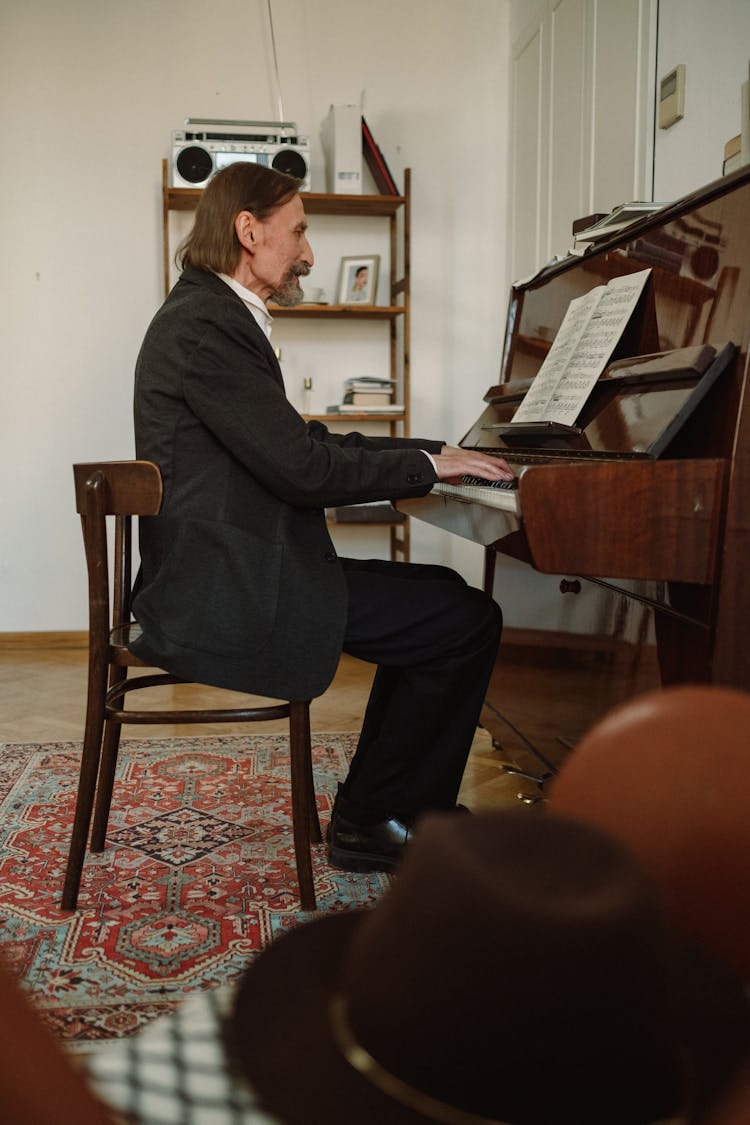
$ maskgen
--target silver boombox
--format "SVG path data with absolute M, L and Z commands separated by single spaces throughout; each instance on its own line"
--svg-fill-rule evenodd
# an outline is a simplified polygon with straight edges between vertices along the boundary
M 295 124 L 290 122 L 262 122 L 202 119 L 187 118 L 184 129 L 172 132 L 171 187 L 204 188 L 214 173 L 234 162 L 243 161 L 257 163 L 291 175 L 302 181 L 301 191 L 310 191 L 310 151 L 308 138 L 297 134 Z

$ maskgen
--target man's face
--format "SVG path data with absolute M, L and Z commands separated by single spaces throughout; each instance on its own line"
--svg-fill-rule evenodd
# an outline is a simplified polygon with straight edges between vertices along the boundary
M 257 223 L 255 249 L 252 261 L 252 271 L 257 284 L 250 287 L 265 300 L 272 299 L 282 305 L 293 305 L 302 301 L 303 295 L 298 278 L 309 273 L 314 261 L 312 250 L 306 236 L 307 223 L 301 198 L 297 195 L 286 203 L 275 209 L 267 219 Z

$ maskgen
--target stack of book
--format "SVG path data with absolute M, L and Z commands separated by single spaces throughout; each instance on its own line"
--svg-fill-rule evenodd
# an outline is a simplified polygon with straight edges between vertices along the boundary
M 588 218 L 595 220 L 582 228 L 575 222 L 573 232 L 576 246 L 587 243 L 594 244 L 612 237 L 620 231 L 662 209 L 666 204 L 661 202 L 636 201 L 620 205 L 604 216 L 593 215 Z
M 376 414 L 387 413 L 403 413 L 404 405 L 392 401 L 396 386 L 396 379 L 364 376 L 350 378 L 345 381 L 341 403 L 327 407 L 329 413 L 372 413 Z

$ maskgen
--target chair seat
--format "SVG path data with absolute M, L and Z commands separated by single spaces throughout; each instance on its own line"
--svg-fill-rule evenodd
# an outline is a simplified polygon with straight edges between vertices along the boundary
M 115 647 L 126 647 L 133 641 L 142 636 L 142 628 L 139 623 L 134 621 L 128 623 L 119 625 L 112 629 L 110 633 L 110 643 Z
M 120 667 L 146 667 L 146 663 L 130 651 L 129 644 L 142 635 L 142 627 L 136 622 L 129 622 L 115 627 L 109 632 L 110 662 Z

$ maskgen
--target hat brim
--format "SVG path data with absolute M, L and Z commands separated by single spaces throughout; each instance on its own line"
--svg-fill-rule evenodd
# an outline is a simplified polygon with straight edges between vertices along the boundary
M 227 1028 L 227 1047 L 232 1060 L 249 1082 L 265 1109 L 288 1125 L 350 1125 L 355 1119 L 359 1125 L 383 1125 L 410 1125 L 429 1122 L 427 1118 L 393 1101 L 364 1079 L 342 1056 L 332 1036 L 328 1010 L 344 954 L 367 911 L 359 910 L 315 920 L 278 938 L 260 954 L 246 973 L 238 990 L 234 1014 Z
M 234 1013 L 226 1032 L 226 1047 L 235 1067 L 249 1082 L 265 1109 L 288 1125 L 383 1125 L 435 1125 L 433 1120 L 383 1094 L 346 1061 L 333 1038 L 329 1010 L 347 948 L 370 908 L 322 918 L 286 933 L 266 948 L 246 971 L 238 990 Z M 750 1006 L 738 979 L 712 956 L 690 941 L 675 939 L 671 968 L 679 985 L 675 997 L 693 1113 L 709 1106 L 746 1056 L 750 1042 Z

